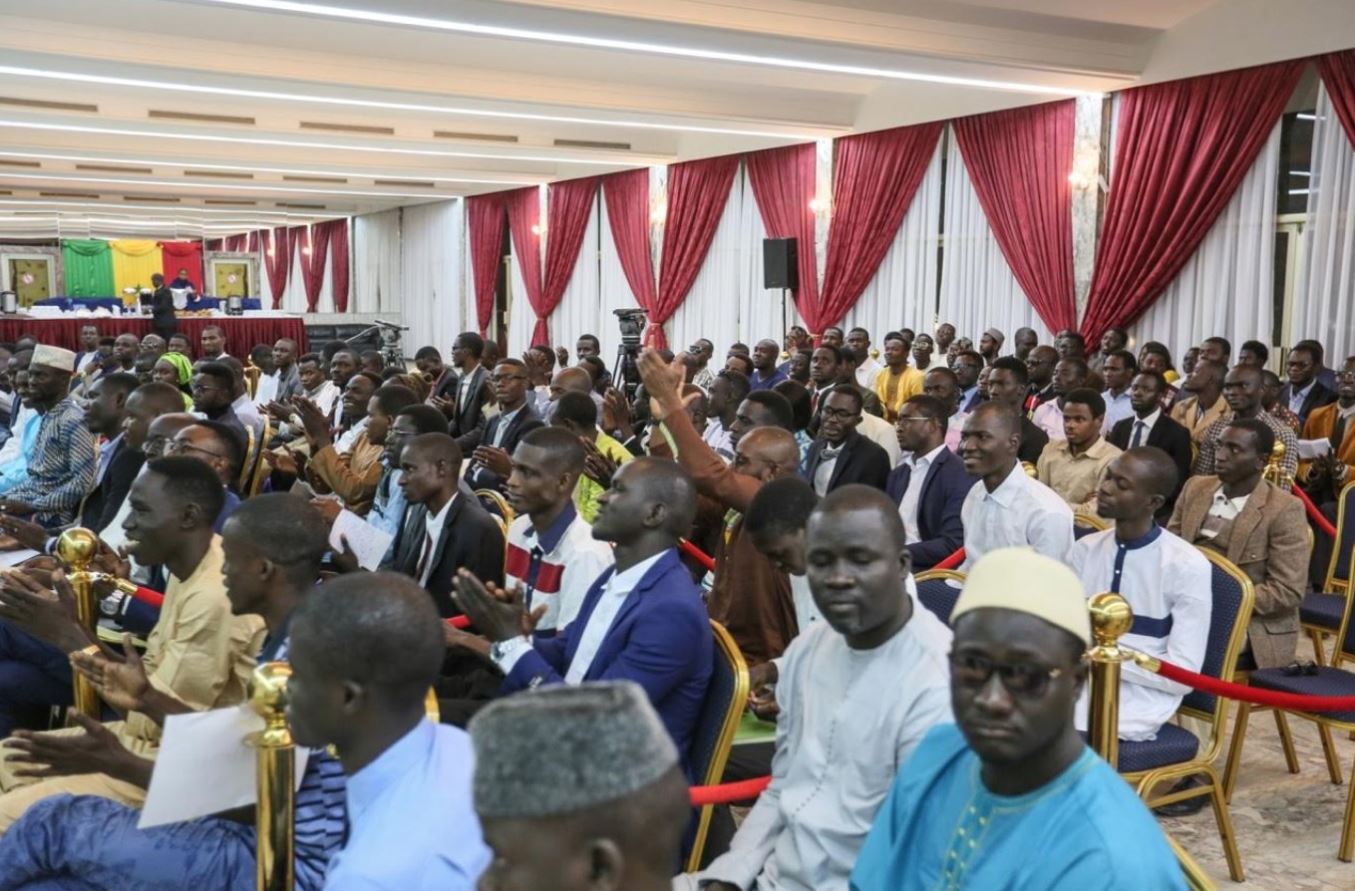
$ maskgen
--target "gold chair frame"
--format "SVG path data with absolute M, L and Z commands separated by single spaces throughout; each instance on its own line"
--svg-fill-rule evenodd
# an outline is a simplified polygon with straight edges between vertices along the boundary
M 1111 528 L 1110 523 L 1094 515 L 1079 512 L 1074 514 L 1074 525 L 1086 527 L 1096 531 L 1104 531 Z
M 1225 792 L 1225 786 L 1213 765 L 1221 751 L 1230 701 L 1225 697 L 1216 697 L 1216 706 L 1212 714 L 1183 705 L 1176 713 L 1211 724 L 1211 737 L 1204 752 L 1189 760 L 1148 770 L 1121 774 L 1124 779 L 1134 785 L 1147 806 L 1151 808 L 1208 795 L 1212 804 L 1231 878 L 1238 883 L 1244 881 L 1244 873 L 1235 833 L 1228 808 L 1229 796 Z M 1242 600 L 1230 634 L 1224 657 L 1223 678 L 1235 675 L 1237 661 L 1247 637 L 1247 631 L 1254 604 L 1254 590 L 1250 579 L 1228 559 L 1217 553 L 1201 548 L 1201 552 L 1213 564 L 1237 581 L 1242 589 Z M 1203 776 L 1205 784 L 1185 790 L 1154 795 L 1153 787 L 1165 782 Z
M 739 723 L 746 707 L 750 684 L 748 667 L 734 639 L 718 621 L 710 620 L 717 653 L 729 663 L 735 678 L 733 694 L 728 705 L 718 740 L 704 776 L 698 777 L 698 785 L 715 785 L 721 782 Z M 713 804 L 701 807 L 693 845 L 686 864 L 686 872 L 699 871 L 713 813 Z
M 258 495 L 268 474 L 264 453 L 273 433 L 272 422 L 268 416 L 263 417 L 264 424 L 261 436 L 252 456 L 247 454 L 242 471 L 240 483 L 240 494 L 246 498 Z M 253 439 L 253 428 L 247 428 L 250 438 Z

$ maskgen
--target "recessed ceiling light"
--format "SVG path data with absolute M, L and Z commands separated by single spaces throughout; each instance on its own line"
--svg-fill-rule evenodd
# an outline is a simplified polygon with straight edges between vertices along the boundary
M 151 210 L 162 214 L 166 211 L 163 207 L 122 203 L 112 204 L 105 202 L 80 202 L 76 201 L 6 198 L 0 200 L 0 206 L 34 206 L 41 209 L 76 207 L 101 208 L 106 211 L 141 210 Z M 217 210 L 190 205 L 181 205 L 174 208 L 176 213 L 188 212 L 237 218 L 243 214 L 240 210 Z M 300 214 L 282 211 L 249 210 L 248 217 L 278 217 L 284 220 L 317 218 L 312 215 Z M 458 196 L 452 196 L 455 201 Z
M 425 113 L 449 116 L 520 120 L 639 129 L 808 140 L 819 138 L 824 132 L 848 132 L 849 128 L 829 125 L 817 127 L 817 133 L 798 133 L 791 130 L 771 130 L 754 127 L 723 126 L 717 127 L 691 124 L 496 110 L 424 103 L 371 100 L 315 94 L 229 87 L 171 81 L 92 74 L 17 66 L 0 66 L 0 73 L 13 76 L 197 94 L 215 95 L 322 105 Z
M 263 145 L 433 157 L 450 157 L 512 162 L 531 162 L 632 167 L 650 166 L 648 161 L 637 159 L 587 159 L 564 156 L 521 155 L 505 152 L 498 154 L 431 149 L 400 148 L 349 143 L 337 143 L 264 137 L 251 137 L 189 133 L 171 130 L 157 131 L 103 126 L 64 124 L 19 120 L 0 120 L 0 126 L 47 131 L 88 133 L 121 136 L 142 139 L 173 139 L 224 144 Z
M 282 186 L 245 185 L 228 183 L 197 183 L 186 181 L 67 176 L 43 173 L 38 175 L 0 172 L 0 179 L 14 179 L 54 181 L 77 183 L 93 183 L 140 186 L 158 186 L 173 189 L 187 188 L 194 189 L 231 190 L 255 192 L 274 192 L 296 194 L 329 195 L 378 198 L 426 198 L 439 196 L 425 192 L 419 193 L 385 192 L 332 189 L 316 189 Z
M 815 61 L 808 59 L 734 52 L 722 50 L 485 24 L 357 9 L 291 0 L 196 0 L 201 3 L 429 30 L 643 53 L 673 57 L 888 79 L 936 83 L 985 89 L 1065 96 L 1085 95 L 1092 91 L 1027 83 L 952 76 L 905 70 Z
M 219 164 L 194 161 L 145 159 L 141 160 L 38 152 L 29 152 L 0 149 L 0 156 L 20 158 L 82 162 L 99 162 L 222 171 L 242 171 L 314 176 L 325 176 L 425 182 L 485 184 L 517 186 L 536 185 L 537 181 L 510 180 L 467 177 L 442 177 L 423 173 L 349 172 L 278 167 Z

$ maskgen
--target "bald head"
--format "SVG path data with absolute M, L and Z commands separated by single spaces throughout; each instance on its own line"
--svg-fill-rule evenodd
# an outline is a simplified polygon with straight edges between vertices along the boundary
M 800 458 L 799 447 L 794 435 L 788 431 L 779 427 L 757 427 L 747 432 L 739 441 L 736 451 L 746 461 L 775 466 L 775 472 L 768 474 L 767 479 L 797 474 Z
M 881 530 L 886 540 L 893 546 L 901 549 L 905 547 L 907 539 L 905 529 L 896 504 L 879 489 L 867 485 L 851 484 L 832 490 L 818 504 L 811 515 L 811 519 L 818 522 L 837 522 L 846 515 L 861 512 L 868 514 L 874 527 Z
M 640 504 L 652 510 L 654 506 L 661 505 L 665 508 L 661 530 L 676 539 L 688 534 L 696 513 L 697 492 L 691 478 L 683 468 L 672 460 L 645 456 L 626 463 L 618 473 L 625 475 L 625 484 L 635 493 Z
M 569 366 L 562 369 L 555 374 L 549 385 L 551 399 L 556 401 L 564 392 L 578 392 L 586 394 L 590 393 L 593 385 L 591 377 L 585 369 L 577 366 Z

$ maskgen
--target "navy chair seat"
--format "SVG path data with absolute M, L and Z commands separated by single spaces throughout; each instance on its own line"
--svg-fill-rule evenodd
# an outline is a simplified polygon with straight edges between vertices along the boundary
M 1154 741 L 1120 741 L 1118 770 L 1122 773 L 1136 773 L 1192 760 L 1196 757 L 1200 743 L 1196 736 L 1178 725 L 1167 723 L 1159 730 Z
M 1314 675 L 1287 675 L 1283 669 L 1276 668 L 1258 669 L 1250 674 L 1250 685 L 1262 689 L 1308 696 L 1331 696 L 1336 697 L 1355 696 L 1355 673 L 1343 669 L 1324 666 L 1318 666 Z M 1355 723 L 1355 711 L 1322 713 L 1324 717 L 1335 721 Z
M 924 606 L 931 611 L 944 623 L 948 625 L 950 621 L 950 615 L 961 592 L 961 588 L 950 579 L 937 578 L 917 581 L 917 590 L 919 599 Z
M 1339 629 L 1346 603 L 1346 596 L 1342 594 L 1313 592 L 1306 595 L 1303 599 L 1300 609 L 1300 618 L 1302 623 L 1336 631 Z

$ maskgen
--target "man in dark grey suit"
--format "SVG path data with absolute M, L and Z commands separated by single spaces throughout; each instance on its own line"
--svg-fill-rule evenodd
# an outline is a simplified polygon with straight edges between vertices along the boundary
M 1193 461 L 1193 449 L 1189 430 L 1171 418 L 1161 407 L 1162 398 L 1167 390 L 1167 383 L 1161 375 L 1152 370 L 1138 373 L 1131 383 L 1130 393 L 1133 415 L 1116 423 L 1106 436 L 1106 440 L 1123 451 L 1136 447 L 1149 446 L 1159 448 L 1171 458 L 1177 469 L 1177 482 L 1170 496 L 1156 514 L 1158 520 L 1164 523 L 1171 518 L 1172 511 L 1189 475 Z
M 930 568 L 963 546 L 964 530 L 960 515 L 963 502 L 977 480 L 965 471 L 963 461 L 945 445 L 948 409 L 939 399 L 919 394 L 903 403 L 897 423 L 898 443 L 906 455 L 888 477 L 885 491 L 898 507 L 905 527 L 914 570 L 919 571 Z
M 498 407 L 499 413 L 488 421 L 472 455 L 472 462 L 466 472 L 466 479 L 473 489 L 491 488 L 503 492 L 512 469 L 511 455 L 520 440 L 526 433 L 543 426 L 542 420 L 526 399 L 529 376 L 525 363 L 515 358 L 507 358 L 500 361 L 490 377 Z
M 865 484 L 883 491 L 890 468 L 890 459 L 883 448 L 860 435 L 856 429 L 862 418 L 863 402 L 861 391 L 852 384 L 840 384 L 828 391 L 819 406 L 820 427 L 818 438 L 811 447 L 806 459 L 804 476 L 821 497 L 837 487 L 853 483 Z

